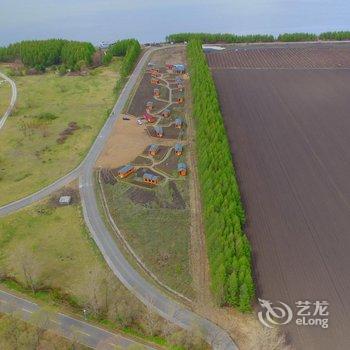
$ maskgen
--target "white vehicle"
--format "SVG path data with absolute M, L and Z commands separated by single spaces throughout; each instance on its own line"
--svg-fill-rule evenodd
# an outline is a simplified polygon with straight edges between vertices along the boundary
M 140 118 L 137 119 L 137 124 L 139 125 L 143 125 L 143 120 Z

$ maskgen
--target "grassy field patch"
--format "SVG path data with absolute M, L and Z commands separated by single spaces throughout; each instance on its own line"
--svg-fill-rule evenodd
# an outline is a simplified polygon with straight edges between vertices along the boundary
M 6 111 L 10 103 L 11 97 L 11 88 L 8 82 L 2 82 L 1 84 L 2 79 L 0 76 L 0 119 Z
M 87 152 L 98 132 L 103 125 L 115 100 L 113 89 L 119 76 L 120 59 L 115 59 L 109 67 L 100 67 L 91 71 L 88 76 L 65 76 L 61 77 L 52 72 L 41 75 L 14 77 L 18 90 L 18 99 L 15 111 L 9 119 L 1 133 L 0 142 L 1 155 L 0 162 L 0 206 L 34 192 L 64 175 L 79 164 Z M 6 71 L 6 65 L 0 65 L 1 71 Z M 5 86 L 0 88 L 1 95 Z

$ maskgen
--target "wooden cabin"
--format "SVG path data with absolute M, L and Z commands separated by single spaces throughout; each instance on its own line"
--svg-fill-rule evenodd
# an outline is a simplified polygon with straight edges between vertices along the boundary
M 127 165 L 121 168 L 118 172 L 118 177 L 123 178 L 125 178 L 132 174 L 136 171 L 134 166 L 130 164 Z
M 174 124 L 176 128 L 181 129 L 183 125 L 183 121 L 182 118 L 176 118 L 175 120 L 175 124 Z
M 154 97 L 160 97 L 160 90 L 157 88 L 155 88 L 154 91 Z
M 149 155 L 153 157 L 157 155 L 155 154 L 157 154 L 159 150 L 159 146 L 155 144 L 151 144 L 149 148 Z
M 175 148 L 174 146 L 175 153 L 177 156 L 181 156 L 183 152 L 183 145 L 179 143 L 175 144 Z
M 151 80 L 151 84 L 154 85 L 160 84 L 160 80 L 158 78 L 152 77 Z
M 150 110 L 152 110 L 154 105 L 153 101 L 148 101 L 146 104 L 146 110 L 152 111 Z
M 147 173 L 146 172 L 143 176 L 143 181 L 146 183 L 150 184 L 155 185 L 159 183 L 159 176 L 153 174 Z
M 149 123 L 153 123 L 157 120 L 156 117 L 146 112 L 145 114 L 144 112 L 143 118 Z
M 173 64 L 166 64 L 166 69 L 168 70 L 172 70 L 173 68 Z
M 154 129 L 155 132 L 157 137 L 162 138 L 164 136 L 164 132 L 162 127 L 158 126 L 155 126 Z
M 178 172 L 179 176 L 186 176 L 187 174 L 187 167 L 185 163 L 181 162 L 182 163 L 178 163 Z
M 161 114 L 163 117 L 168 118 L 170 115 L 170 111 L 171 113 L 170 109 L 165 109 Z
M 178 104 L 180 104 L 184 103 L 184 97 L 179 97 L 176 99 L 176 103 Z

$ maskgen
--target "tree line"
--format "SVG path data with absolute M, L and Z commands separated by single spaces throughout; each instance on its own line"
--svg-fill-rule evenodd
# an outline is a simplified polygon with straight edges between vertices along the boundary
M 325 32 L 318 35 L 310 33 L 287 33 L 281 34 L 276 37 L 272 35 L 264 34 L 260 34 L 240 35 L 225 33 L 179 33 L 171 34 L 166 37 L 166 41 L 175 43 L 188 42 L 192 39 L 200 40 L 204 43 L 245 43 L 268 42 L 274 42 L 278 41 L 287 42 L 303 41 L 332 40 L 350 40 L 350 31 L 337 31 L 333 32 Z
M 9 45 L 9 46 L 0 48 L 0 62 L 11 62 L 19 60 L 26 66 L 35 68 L 38 70 L 45 70 L 45 68 L 55 65 L 64 64 L 69 70 L 79 70 L 82 65 L 91 65 L 92 61 L 92 57 L 96 50 L 92 44 L 87 42 L 71 41 L 60 39 L 49 39 L 47 40 L 37 40 L 23 41 Z
M 226 304 L 237 307 L 243 312 L 251 310 L 251 302 L 254 296 L 255 290 L 252 276 L 250 243 L 242 230 L 245 220 L 244 210 L 242 205 L 229 145 L 221 113 L 215 86 L 201 46 L 202 42 L 197 39 L 191 39 L 187 47 L 191 85 L 193 94 L 193 113 L 196 123 L 196 141 L 198 156 L 198 166 L 204 215 L 204 221 L 211 276 L 211 287 L 218 304 L 222 305 Z

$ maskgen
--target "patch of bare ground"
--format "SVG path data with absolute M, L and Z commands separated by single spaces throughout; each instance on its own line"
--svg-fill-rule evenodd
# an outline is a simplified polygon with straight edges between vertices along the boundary
M 165 139 L 176 140 L 180 140 L 184 139 L 186 133 L 185 129 L 179 129 L 172 125 L 172 126 L 167 127 L 163 127 L 163 131 L 164 133 L 163 138 L 158 138 L 154 129 L 152 126 L 147 126 L 147 130 L 150 136 L 159 139 Z
M 100 166 L 104 168 L 115 168 L 126 164 L 140 155 L 149 143 L 149 137 L 143 126 L 136 123 L 136 119 L 131 117 L 130 120 L 123 120 L 122 115 L 121 115 L 114 124 L 112 132 L 102 153 L 97 162 L 97 166 Z

